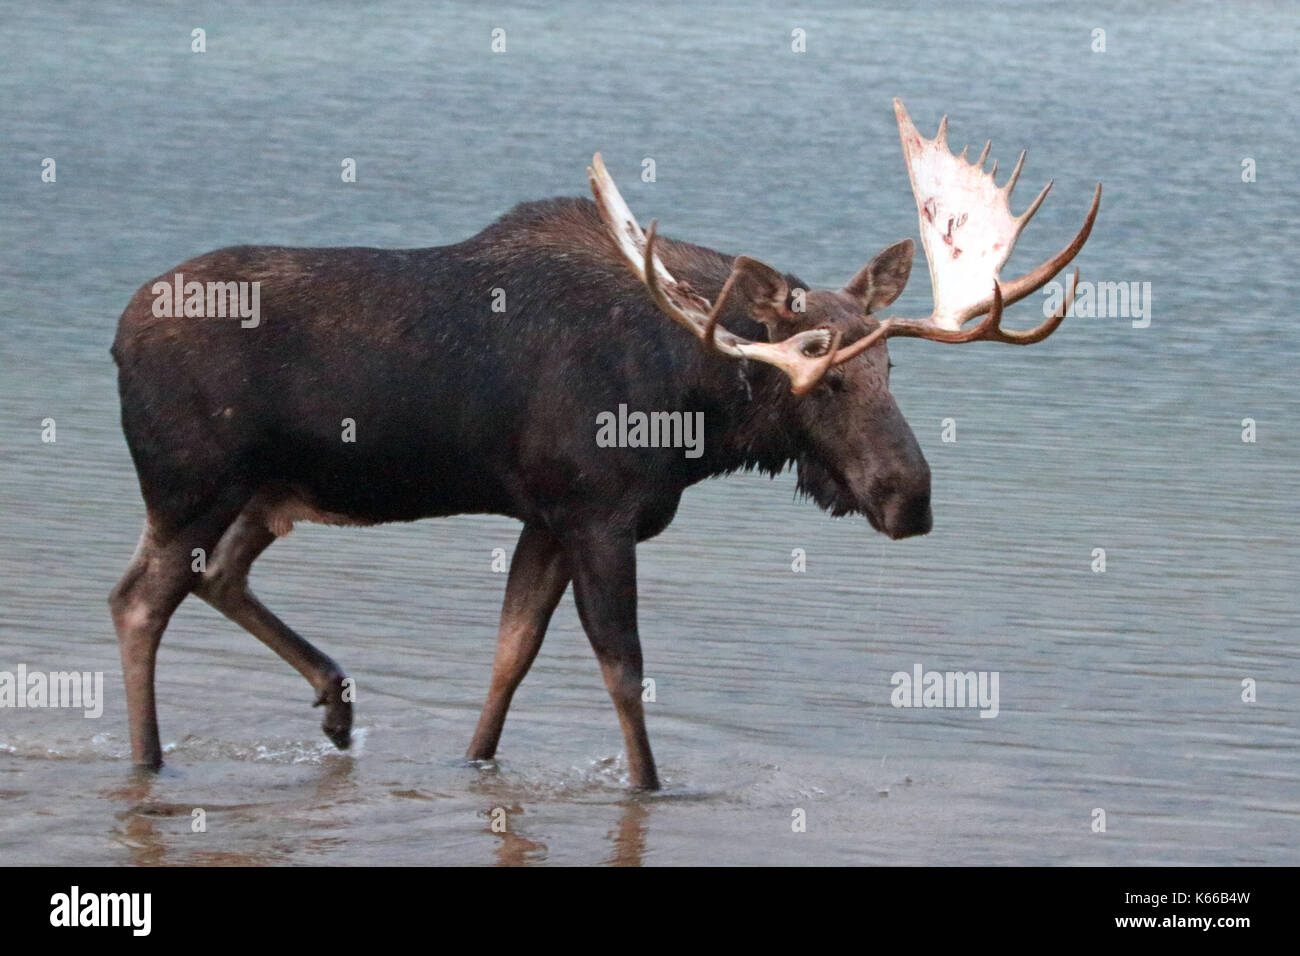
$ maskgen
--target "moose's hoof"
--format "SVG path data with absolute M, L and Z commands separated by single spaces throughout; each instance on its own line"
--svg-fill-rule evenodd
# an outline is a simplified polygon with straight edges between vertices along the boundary
M 325 734 L 338 749 L 347 750 L 350 745 L 350 734 L 352 723 L 352 702 L 343 700 L 344 677 L 340 675 L 328 686 L 321 691 L 313 706 L 323 706 L 327 709 L 321 726 Z

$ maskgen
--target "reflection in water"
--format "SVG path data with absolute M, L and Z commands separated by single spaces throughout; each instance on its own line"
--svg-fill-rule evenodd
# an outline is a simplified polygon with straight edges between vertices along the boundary
M 501 779 L 499 764 L 492 760 L 467 760 L 463 764 L 474 772 L 468 789 L 484 802 L 477 814 L 487 820 L 482 832 L 492 836 L 492 854 L 498 866 L 515 866 L 545 862 L 547 855 L 547 844 L 528 839 L 523 833 L 527 826 L 524 806 L 517 796 L 517 786 Z
M 648 826 L 650 801 L 642 799 L 633 798 L 623 802 L 617 827 L 608 834 L 606 838 L 613 842 L 612 852 L 604 862 L 609 865 L 618 866 L 641 866 L 644 862 Z
M 496 761 L 475 761 L 468 764 L 475 772 L 467 788 L 481 800 L 478 815 L 488 820 L 482 831 L 495 837 L 494 856 L 497 865 L 527 865 L 545 862 L 553 856 L 552 847 L 538 839 L 530 824 L 567 795 L 575 800 L 576 818 L 582 821 L 586 834 L 575 835 L 584 845 L 591 842 L 591 822 L 606 817 L 613 808 L 619 811 L 616 826 L 607 832 L 605 839 L 612 845 L 603 863 L 618 866 L 641 866 L 644 862 L 650 807 L 654 802 L 675 798 L 662 795 L 626 794 L 609 801 L 591 799 L 605 793 L 607 788 L 618 791 L 625 785 L 625 761 L 605 758 L 594 762 L 593 774 L 585 779 L 567 780 L 560 784 L 534 784 L 503 776 Z M 577 848 L 572 846 L 560 847 L 566 857 Z M 613 770 L 613 782 L 602 774 Z
M 509 806 L 494 805 L 479 812 L 490 821 L 483 831 L 497 838 L 494 854 L 497 865 L 504 866 L 532 865 L 547 862 L 549 845 L 528 837 L 527 812 L 522 804 L 516 803 Z M 611 852 L 601 863 L 614 866 L 643 866 L 647 839 L 650 800 L 634 797 L 616 803 L 619 812 L 617 825 L 605 835 L 612 844 Z M 594 818 L 611 805 L 595 804 L 588 807 L 588 816 Z
M 181 776 L 166 768 L 158 774 L 133 767 L 125 784 L 99 791 L 102 798 L 121 807 L 112 816 L 119 823 L 108 830 L 111 838 L 129 850 L 129 863 L 140 866 L 180 865 L 197 866 L 268 865 L 289 862 L 293 854 L 289 849 L 263 846 L 243 851 L 192 846 L 231 822 L 275 821 L 285 808 L 269 803 L 243 803 L 223 804 L 197 798 L 191 803 L 179 803 L 166 799 Z M 297 798 L 316 810 L 334 814 L 357 795 L 356 769 L 354 760 L 345 758 L 322 761 L 312 783 L 297 790 Z M 334 837 L 313 836 L 301 842 L 302 851 L 341 849 L 347 841 Z
M 522 828 L 524 813 L 522 805 L 516 804 L 509 807 L 493 806 L 484 811 L 490 823 L 485 831 L 497 838 L 498 842 L 494 852 L 498 866 L 515 866 L 545 862 L 547 851 L 546 844 L 531 840 L 518 833 L 516 828 Z

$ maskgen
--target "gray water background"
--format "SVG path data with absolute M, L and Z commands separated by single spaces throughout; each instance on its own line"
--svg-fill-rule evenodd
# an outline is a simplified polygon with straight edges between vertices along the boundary
M 65 710 L 0 710 L 0 863 L 1194 863 L 1297 863 L 1300 813 L 1297 694 L 1296 324 L 1298 7 L 1281 3 L 887 6 L 596 5 L 565 1 L 512 10 L 469 4 L 225 4 L 137 11 L 120 2 L 0 6 L 0 669 L 104 671 L 105 713 L 96 721 Z M 258 595 L 359 680 L 357 747 L 341 756 L 324 741 L 306 684 L 257 642 L 193 598 L 173 618 L 159 658 L 159 709 L 169 768 L 152 784 L 131 783 L 119 661 L 105 598 L 132 553 L 144 512 L 120 429 L 110 344 L 119 312 L 139 284 L 187 257 L 228 244 L 427 246 L 466 238 L 519 200 L 586 193 L 584 165 L 600 149 L 635 211 L 674 236 L 765 259 L 818 285 L 837 287 L 885 244 L 918 232 L 889 102 L 900 95 L 926 133 L 948 111 L 953 146 L 991 139 L 1004 171 L 1029 146 L 1017 210 L 1049 176 L 1056 184 L 1007 268 L 1012 276 L 1054 251 L 1079 225 L 1095 182 L 1106 184 L 1099 224 L 1079 261 L 1086 279 L 1152 283 L 1152 323 L 1076 318 L 1037 348 L 894 343 L 892 388 L 934 468 L 935 532 L 898 544 L 793 498 L 794 477 L 734 476 L 690 489 L 670 530 L 640 549 L 641 631 L 657 695 L 648 722 L 667 791 L 629 799 L 620 733 L 568 596 L 513 707 L 495 768 L 461 761 L 487 686 L 504 575 L 491 572 L 492 549 L 512 547 L 518 525 L 500 517 L 467 517 L 363 530 L 301 525 L 253 569 Z M 923 667 L 1000 672 L 1001 715 L 890 707 L 891 673 Z M 925 315 L 930 293 L 921 266 L 897 309 Z M 1008 324 L 1037 320 L 1038 301 L 1013 309 Z M 511 832 L 491 833 L 492 808 L 507 808 Z M 340 183 L 341 158 L 358 159 L 358 182 Z M 207 53 L 189 52 L 193 27 L 207 29 Z M 507 53 L 489 52 L 492 28 L 506 29 Z M 57 159 L 57 184 L 39 181 L 45 156 Z M 645 156 L 657 160 L 657 183 L 639 182 Z M 957 419 L 957 442 L 940 442 L 943 418 Z M 807 573 L 791 573 L 792 549 L 806 549 Z M 792 29 L 807 30 L 807 53 L 791 52 Z M 207 810 L 207 832 L 190 832 L 194 807 Z M 57 443 L 41 443 L 44 418 L 57 420 Z M 1258 442 L 1241 442 L 1244 417 L 1257 421 Z M 807 833 L 791 832 L 793 809 L 807 811 Z M 1241 701 L 1245 678 L 1257 681 L 1258 701 Z

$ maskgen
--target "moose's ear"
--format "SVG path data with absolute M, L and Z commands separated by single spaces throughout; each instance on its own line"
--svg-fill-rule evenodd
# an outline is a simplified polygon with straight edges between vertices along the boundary
M 914 254 L 914 244 L 910 238 L 889 246 L 870 261 L 845 287 L 843 291 L 856 298 L 861 304 L 865 313 L 872 313 L 892 303 L 902 292 L 909 278 Z
M 772 341 L 786 338 L 791 332 L 787 325 L 795 319 L 787 305 L 789 290 L 785 277 L 775 269 L 758 260 L 745 256 L 739 256 L 734 261 L 733 268 L 735 275 L 733 288 L 749 315 L 766 326 Z

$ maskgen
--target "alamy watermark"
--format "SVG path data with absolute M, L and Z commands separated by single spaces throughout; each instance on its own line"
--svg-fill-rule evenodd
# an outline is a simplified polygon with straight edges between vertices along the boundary
M 19 664 L 15 672 L 0 671 L 0 708 L 82 708 L 86 718 L 99 718 L 103 711 L 103 672 L 28 672 L 26 664 Z
M 596 445 L 602 448 L 685 448 L 685 458 L 696 459 L 702 456 L 704 440 L 704 412 L 628 411 L 627 404 L 619 404 L 617 412 L 603 411 L 597 414 L 595 421 L 597 426 Z
M 1132 328 L 1146 329 L 1151 322 L 1152 293 L 1151 282 L 1093 282 L 1081 280 L 1077 283 L 1076 296 L 1067 316 L 1085 318 L 1127 318 L 1132 320 Z M 1047 318 L 1054 314 L 1064 301 L 1065 285 L 1057 279 L 1044 285 L 1043 317 Z
M 154 283 L 150 290 L 155 296 L 151 313 L 158 318 L 241 318 L 241 328 L 256 328 L 260 323 L 260 281 L 201 282 L 193 280 L 186 282 L 182 273 L 174 273 L 173 282 L 159 281 Z
M 999 671 L 981 671 L 953 672 L 925 671 L 921 663 L 916 663 L 911 672 L 899 671 L 891 675 L 891 704 L 896 708 L 922 707 L 927 708 L 980 708 L 980 718 L 995 718 L 999 712 Z
M 91 892 L 83 893 L 78 885 L 73 885 L 68 893 L 56 893 L 51 898 L 50 925 L 54 927 L 118 927 L 131 929 L 133 936 L 150 936 L 152 894 L 148 892 L 96 893 Z

